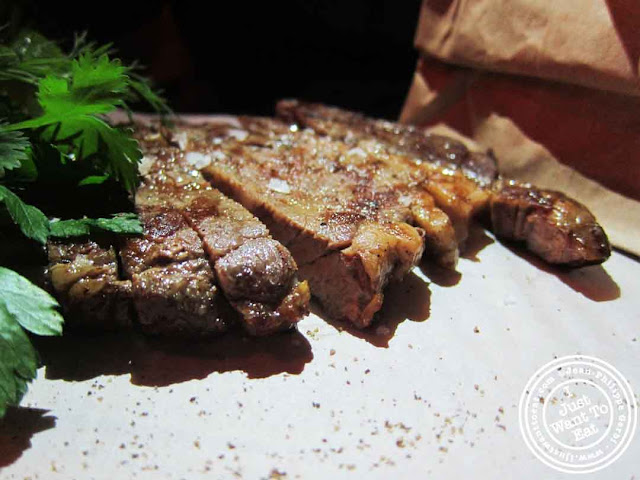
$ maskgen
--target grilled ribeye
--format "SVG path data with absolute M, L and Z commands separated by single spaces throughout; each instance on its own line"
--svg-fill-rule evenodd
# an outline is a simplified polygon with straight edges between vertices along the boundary
M 440 265 L 454 268 L 470 222 L 481 213 L 490 212 L 494 232 L 500 237 L 525 242 L 528 248 L 550 263 L 577 266 L 605 261 L 611 251 L 605 234 L 585 207 L 557 192 L 547 191 L 499 178 L 492 155 L 469 152 L 463 144 L 444 137 L 423 135 L 419 129 L 371 119 L 330 107 L 289 101 L 280 103 L 277 111 L 287 122 L 266 118 L 241 117 L 237 122 L 200 126 L 180 125 L 172 131 L 139 133 L 146 155 L 142 171 L 144 180 L 135 203 L 145 226 L 145 235 L 120 246 L 123 270 L 118 277 L 114 251 L 109 245 L 94 247 L 96 258 L 110 258 L 108 273 L 86 273 L 97 280 L 92 291 L 117 291 L 122 298 L 133 298 L 139 323 L 148 331 L 222 331 L 228 327 L 227 309 L 237 313 L 247 331 L 258 335 L 291 326 L 306 312 L 309 289 L 295 278 L 296 265 L 329 316 L 349 321 L 358 327 L 367 327 L 382 304 L 384 287 L 392 278 L 400 278 L 418 262 L 423 253 Z M 62 295 L 70 295 L 75 280 L 66 281 L 67 270 L 59 268 Z M 85 257 L 71 254 L 62 264 L 86 264 Z M 59 246 L 51 244 L 52 262 Z M 106 297 L 94 296 L 92 301 L 99 302 Z
M 455 225 L 459 242 L 463 242 L 472 219 L 486 210 L 490 211 L 493 231 L 500 237 L 524 242 L 528 249 L 549 263 L 575 267 L 601 263 L 609 257 L 611 250 L 606 234 L 586 207 L 558 192 L 539 189 L 534 186 L 500 179 L 492 155 L 471 152 L 460 142 L 437 135 L 426 135 L 414 127 L 369 118 L 333 107 L 290 100 L 278 102 L 276 109 L 278 114 L 287 121 L 311 128 L 320 134 L 347 142 L 361 142 L 367 139 L 374 139 L 380 143 L 382 148 L 392 151 L 419 170 L 427 172 L 426 188 L 433 196 L 438 206 L 448 213 Z
M 373 163 L 371 153 L 308 131 L 291 131 L 287 125 L 271 119 L 242 118 L 240 127 L 180 127 L 176 136 L 186 140 L 185 151 L 202 155 L 207 159 L 200 172 L 218 188 L 241 203 L 264 222 L 274 236 L 290 250 L 298 264 L 301 278 L 308 280 L 313 293 L 331 317 L 348 320 L 360 328 L 369 325 L 382 304 L 384 287 L 391 278 L 400 278 L 418 262 L 425 248 L 442 262 L 455 263 L 458 252 L 454 231 L 448 218 L 434 203 L 427 191 L 417 186 L 421 179 L 391 156 L 378 155 Z

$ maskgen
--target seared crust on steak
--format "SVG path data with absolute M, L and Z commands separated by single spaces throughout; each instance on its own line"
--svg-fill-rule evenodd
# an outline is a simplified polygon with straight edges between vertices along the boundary
M 461 142 L 438 135 L 427 135 L 413 127 L 370 118 L 334 107 L 291 100 L 281 100 L 276 107 L 277 114 L 284 119 L 312 129 L 317 133 L 351 145 L 371 143 L 375 147 L 376 155 L 394 153 L 396 163 L 413 172 L 420 180 L 420 186 L 432 196 L 437 207 L 446 213 L 454 227 L 458 246 L 463 247 L 468 236 L 469 226 L 474 216 L 486 207 L 490 193 L 484 187 L 490 185 L 497 176 L 495 161 L 492 156 L 478 153 L 472 154 Z
M 182 216 L 185 223 L 202 244 L 203 256 L 213 268 L 215 283 L 231 306 L 238 314 L 240 325 L 252 335 L 265 335 L 276 331 L 289 329 L 308 313 L 309 291 L 307 282 L 299 282 L 296 276 L 297 266 L 290 253 L 271 238 L 266 227 L 242 206 L 211 187 L 199 173 L 198 168 L 204 160 L 202 155 L 192 154 L 168 145 L 142 142 L 149 156 L 142 186 L 137 190 L 136 203 L 138 209 L 162 206 L 170 209 Z
M 600 263 L 610 256 L 611 250 L 606 234 L 588 209 L 583 205 L 559 192 L 537 189 L 530 185 L 509 181 L 499 186 L 491 198 L 490 208 L 494 234 L 506 239 L 525 242 L 528 249 L 549 263 L 570 266 L 580 266 Z
M 234 318 L 227 303 L 215 282 L 214 275 L 199 237 L 189 226 L 181 214 L 170 206 L 161 204 L 155 207 L 139 206 L 138 210 L 144 229 L 144 235 L 138 238 L 129 238 L 120 250 L 124 273 L 132 281 L 134 302 L 140 327 L 147 333 L 173 335 L 206 335 L 227 331 Z
M 179 127 L 176 135 L 188 135 L 186 150 L 208 157 L 208 163 L 200 170 L 212 184 L 241 203 L 265 223 L 273 235 L 290 250 L 300 268 L 300 277 L 308 280 L 313 293 L 332 317 L 346 320 L 361 328 L 369 325 L 382 304 L 383 288 L 391 278 L 400 277 L 416 264 L 425 249 L 441 262 L 454 265 L 458 257 L 454 230 L 447 216 L 436 207 L 432 198 L 424 188 L 418 188 L 412 171 L 390 157 L 376 156 L 374 163 L 368 146 L 355 147 L 307 132 L 292 131 L 283 123 L 268 119 L 241 118 L 242 129 L 213 127 Z
M 454 139 L 442 135 L 428 134 L 416 127 L 378 119 L 369 118 L 358 113 L 317 103 L 308 103 L 289 99 L 279 101 L 276 106 L 276 112 L 278 116 L 288 122 L 302 125 L 308 127 L 321 134 L 348 141 L 368 136 L 377 138 L 395 153 L 416 156 L 436 166 L 459 168 L 468 177 L 484 185 L 490 185 L 498 176 L 497 162 L 491 153 L 470 152 L 465 145 Z
M 463 144 L 446 137 L 426 134 L 415 127 L 374 119 L 333 107 L 283 99 L 276 107 L 277 114 L 286 120 L 312 129 L 322 135 L 350 142 L 374 139 L 427 176 L 425 187 L 434 198 L 437 205 L 448 214 L 455 226 L 459 243 L 463 243 L 467 235 L 469 223 L 480 213 L 490 210 L 493 229 L 497 235 L 506 239 L 523 241 L 528 249 L 549 263 L 573 267 L 601 263 L 610 256 L 611 249 L 605 233 L 585 206 L 561 193 L 506 181 L 499 178 L 495 160 L 491 153 L 470 152 Z

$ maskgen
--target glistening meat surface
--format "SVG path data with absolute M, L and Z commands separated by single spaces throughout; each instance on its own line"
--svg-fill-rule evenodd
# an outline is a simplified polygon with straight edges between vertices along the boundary
M 523 242 L 528 249 L 549 263 L 576 267 L 604 262 L 610 256 L 611 250 L 606 234 L 594 217 L 584 205 L 558 192 L 540 189 L 534 186 L 500 179 L 492 153 L 471 152 L 459 142 L 445 137 L 426 134 L 415 127 L 370 118 L 334 107 L 283 99 L 276 107 L 277 113 L 287 121 L 311 128 L 319 134 L 351 143 L 369 140 L 377 141 L 382 148 L 393 152 L 426 175 L 426 188 L 433 196 L 437 205 L 449 215 L 456 228 L 459 242 L 463 244 L 470 223 L 474 218 L 490 210 L 493 231 L 502 238 Z
M 275 237 L 290 250 L 299 266 L 301 278 L 309 280 L 312 293 L 319 299 L 326 313 L 335 318 L 348 320 L 358 327 L 367 327 L 381 306 L 384 288 L 390 279 L 401 277 L 417 263 L 425 249 L 440 262 L 454 264 L 457 259 L 457 246 L 453 228 L 447 216 L 437 208 L 427 191 L 417 186 L 420 178 L 390 155 L 373 155 L 368 146 L 352 147 L 344 143 L 319 136 L 310 131 L 293 131 L 275 120 L 242 118 L 242 128 L 180 127 L 177 136 L 187 135 L 185 150 L 207 156 L 207 160 L 201 171 L 211 183 L 241 203 L 264 222 Z

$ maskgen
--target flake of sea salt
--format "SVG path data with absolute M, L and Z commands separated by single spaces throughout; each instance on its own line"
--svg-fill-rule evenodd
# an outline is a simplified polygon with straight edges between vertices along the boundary
M 268 188 L 279 193 L 288 194 L 292 191 L 289 185 L 286 181 L 276 178 L 271 178 L 267 185 Z

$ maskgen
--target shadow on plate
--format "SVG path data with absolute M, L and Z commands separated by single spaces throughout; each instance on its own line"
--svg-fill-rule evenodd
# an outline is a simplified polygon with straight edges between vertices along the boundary
M 456 285 L 460 282 L 462 275 L 457 271 L 441 267 L 432 263 L 430 260 L 423 257 L 417 268 L 433 283 L 442 287 L 452 287 Z
M 0 420 L 0 468 L 5 467 L 13 463 L 21 457 L 22 453 L 31 447 L 31 439 L 35 434 L 55 427 L 56 423 L 56 417 L 47 414 L 49 410 L 21 407 L 8 407 L 4 418 Z
M 377 313 L 373 324 L 369 327 L 361 330 L 346 322 L 333 320 L 324 315 L 320 307 L 314 304 L 312 309 L 313 313 L 324 319 L 329 324 L 340 331 L 345 331 L 354 336 L 362 339 L 377 347 L 388 348 L 389 342 L 393 337 L 399 324 L 406 320 L 421 322 L 427 320 L 430 315 L 430 301 L 431 293 L 426 282 L 411 272 L 400 281 L 390 283 L 385 290 L 385 297 L 382 309 Z
M 509 250 L 516 255 L 525 260 L 537 268 L 547 273 L 554 275 L 569 287 L 591 300 L 597 302 L 611 301 L 620 297 L 621 291 L 618 285 L 611 277 L 602 265 L 595 265 L 574 269 L 563 267 L 550 265 L 526 250 L 520 245 L 504 242 L 500 242 Z
M 147 337 L 137 333 L 128 332 L 90 335 L 86 334 L 69 333 L 57 338 L 47 337 L 34 338 L 34 342 L 46 367 L 46 378 L 78 381 L 90 379 L 102 375 L 115 375 L 130 374 L 132 384 L 148 386 L 165 386 L 194 379 L 202 379 L 214 372 L 244 371 L 249 378 L 264 378 L 281 373 L 300 374 L 313 357 L 310 344 L 298 331 L 294 330 L 263 338 L 248 337 L 236 331 L 212 339 L 184 340 Z
M 464 244 L 463 252 L 460 257 L 475 262 L 480 262 L 478 255 L 483 249 L 492 244 L 496 241 L 487 234 L 485 229 L 479 224 L 471 224 L 469 230 L 468 237 Z
M 421 261 L 418 267 L 424 275 L 428 277 L 430 281 L 439 286 L 444 287 L 451 287 L 457 285 L 461 279 L 461 274 L 457 271 L 444 268 L 437 266 L 425 256 Z M 461 258 L 475 262 L 479 262 L 478 253 L 496 241 L 489 236 L 481 225 L 477 224 L 471 224 L 468 236 Z

